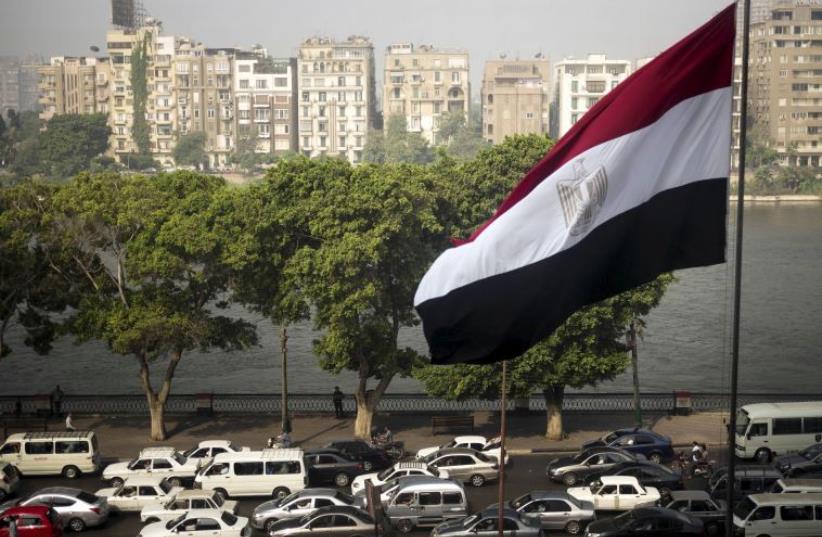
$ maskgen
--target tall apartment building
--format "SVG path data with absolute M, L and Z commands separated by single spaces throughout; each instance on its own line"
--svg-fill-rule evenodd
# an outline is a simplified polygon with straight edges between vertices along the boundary
M 555 138 L 563 136 L 597 101 L 629 76 L 632 70 L 631 61 L 609 59 L 603 54 L 589 54 L 586 59 L 573 59 L 567 58 L 554 65 L 553 96 L 551 111 L 551 136 Z
M 822 167 L 822 4 L 805 0 L 776 3 L 768 20 L 754 24 L 751 29 L 751 34 L 748 96 L 749 100 L 749 116 L 766 129 L 773 147 L 785 156 L 786 164 Z M 789 161 L 787 151 L 795 148 L 796 157 Z
M 503 59 L 486 61 L 481 90 L 483 136 L 488 142 L 494 144 L 500 143 L 508 136 L 516 134 L 544 134 L 548 132 L 549 122 L 549 86 L 550 68 L 548 60 L 536 58 L 531 60 L 513 60 Z
M 8 110 L 12 109 L 18 112 L 38 110 L 38 70 L 43 62 L 39 56 L 29 56 L 22 59 L 14 56 L 0 56 L 0 112 L 5 116 Z
M 409 132 L 418 132 L 431 144 L 441 143 L 437 138 L 439 119 L 444 112 L 463 114 L 467 120 L 470 102 L 469 56 L 467 51 L 438 49 L 425 45 L 415 47 L 411 43 L 391 45 L 387 47 L 385 55 L 383 110 L 385 118 L 394 115 L 404 116 Z
M 256 152 L 278 154 L 298 150 L 297 129 L 297 58 L 269 58 L 263 49 L 236 53 L 234 61 L 233 83 L 236 103 L 236 141 L 253 140 Z
M 109 86 L 108 84 L 109 70 L 107 59 L 99 60 L 93 57 L 51 57 L 49 65 L 39 67 L 40 120 L 49 121 L 54 115 L 108 113 Z
M 301 44 L 298 57 L 299 125 L 299 150 L 307 156 L 344 156 L 351 162 L 360 162 L 368 130 L 373 127 L 376 118 L 375 69 L 373 45 L 367 37 L 351 36 L 345 41 L 338 41 L 328 38 L 309 38 Z

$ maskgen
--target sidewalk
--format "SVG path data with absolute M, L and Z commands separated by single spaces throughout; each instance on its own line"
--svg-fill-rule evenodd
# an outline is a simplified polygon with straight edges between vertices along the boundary
M 171 445 L 185 450 L 206 439 L 228 439 L 239 445 L 259 449 L 263 447 L 267 439 L 279 433 L 279 416 L 169 417 L 166 423 L 169 439 L 163 442 L 149 442 L 149 419 L 141 417 L 79 417 L 73 421 L 78 429 L 92 429 L 98 434 L 102 454 L 106 459 L 134 457 L 142 447 L 158 445 Z M 545 414 L 509 415 L 507 447 L 513 454 L 544 452 L 576 451 L 583 442 L 597 438 L 616 428 L 633 426 L 633 414 L 626 412 L 615 413 L 568 413 L 564 418 L 567 437 L 561 441 L 549 441 L 544 438 L 546 423 Z M 717 412 L 706 412 L 685 416 L 647 415 L 645 424 L 658 432 L 671 437 L 675 445 L 687 447 L 693 440 L 710 445 L 718 445 L 725 441 L 724 414 Z M 432 435 L 429 415 L 380 415 L 375 418 L 374 425 L 378 427 L 388 423 L 397 439 L 405 442 L 406 450 L 410 453 L 422 447 L 443 444 L 460 432 Z M 292 435 L 295 445 L 302 447 L 319 447 L 332 440 L 353 437 L 354 416 L 339 420 L 329 416 L 292 418 L 293 430 Z M 478 411 L 475 415 L 475 433 L 490 437 L 499 435 L 499 414 Z M 62 421 L 49 422 L 49 430 L 62 430 Z

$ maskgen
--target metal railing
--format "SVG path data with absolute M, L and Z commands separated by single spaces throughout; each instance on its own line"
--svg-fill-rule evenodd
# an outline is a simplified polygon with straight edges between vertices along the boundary
M 204 409 L 219 414 L 234 414 L 279 413 L 281 405 L 280 394 L 216 394 L 182 394 L 170 396 L 165 408 L 168 414 L 192 414 Z M 476 399 L 451 401 L 422 394 L 386 394 L 379 403 L 378 411 L 389 413 L 451 413 L 499 410 L 499 402 Z M 79 415 L 148 415 L 148 406 L 144 395 L 66 395 L 61 402 L 61 411 Z M 563 404 L 563 412 L 620 412 L 633 410 L 632 393 L 566 393 Z M 48 395 L 33 396 L 0 396 L 0 415 L 41 415 L 49 413 L 51 406 Z M 293 414 L 322 414 L 335 412 L 330 394 L 294 394 L 289 397 L 289 408 Z M 739 395 L 739 405 L 761 402 L 822 400 L 822 394 L 749 393 Z M 690 393 L 690 408 L 695 411 L 727 410 L 729 403 L 728 393 Z M 642 410 L 649 412 L 669 412 L 675 410 L 675 392 L 642 393 L 641 400 Z M 537 412 L 546 410 L 546 403 L 541 394 L 535 394 L 529 399 L 509 400 L 509 410 L 524 409 Z M 356 412 L 355 399 L 349 395 L 343 403 L 346 412 Z

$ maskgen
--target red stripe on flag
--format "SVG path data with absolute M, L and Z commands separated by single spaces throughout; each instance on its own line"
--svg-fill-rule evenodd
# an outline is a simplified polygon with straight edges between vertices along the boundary
M 710 91 L 730 86 L 732 82 L 736 5 L 734 2 L 711 20 L 665 51 L 652 61 L 634 73 L 605 96 L 581 118 L 535 167 L 531 169 L 498 208 L 494 215 L 480 227 L 465 241 L 452 241 L 457 245 L 472 241 L 493 221 L 525 197 L 544 180 L 564 164 L 586 150 L 654 123 L 667 111 L 682 101 Z

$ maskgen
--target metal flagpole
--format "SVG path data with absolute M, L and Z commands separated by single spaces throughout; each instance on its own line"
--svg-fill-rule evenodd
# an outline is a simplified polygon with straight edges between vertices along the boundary
M 505 491 L 504 483 L 505 471 L 505 447 L 506 439 L 507 391 L 506 382 L 507 384 L 507 360 L 502 361 L 502 381 L 501 385 L 500 420 L 501 425 L 500 436 L 499 481 L 498 490 L 499 494 L 498 501 L 498 536 L 503 537 L 504 516 L 503 518 Z
M 733 511 L 735 484 L 735 451 L 739 350 L 742 258 L 746 158 L 747 102 L 750 22 L 750 0 L 743 0 L 743 8 L 742 61 L 740 95 L 740 140 L 739 166 L 736 237 L 732 333 L 731 386 L 728 435 L 728 453 L 726 535 L 734 535 Z

